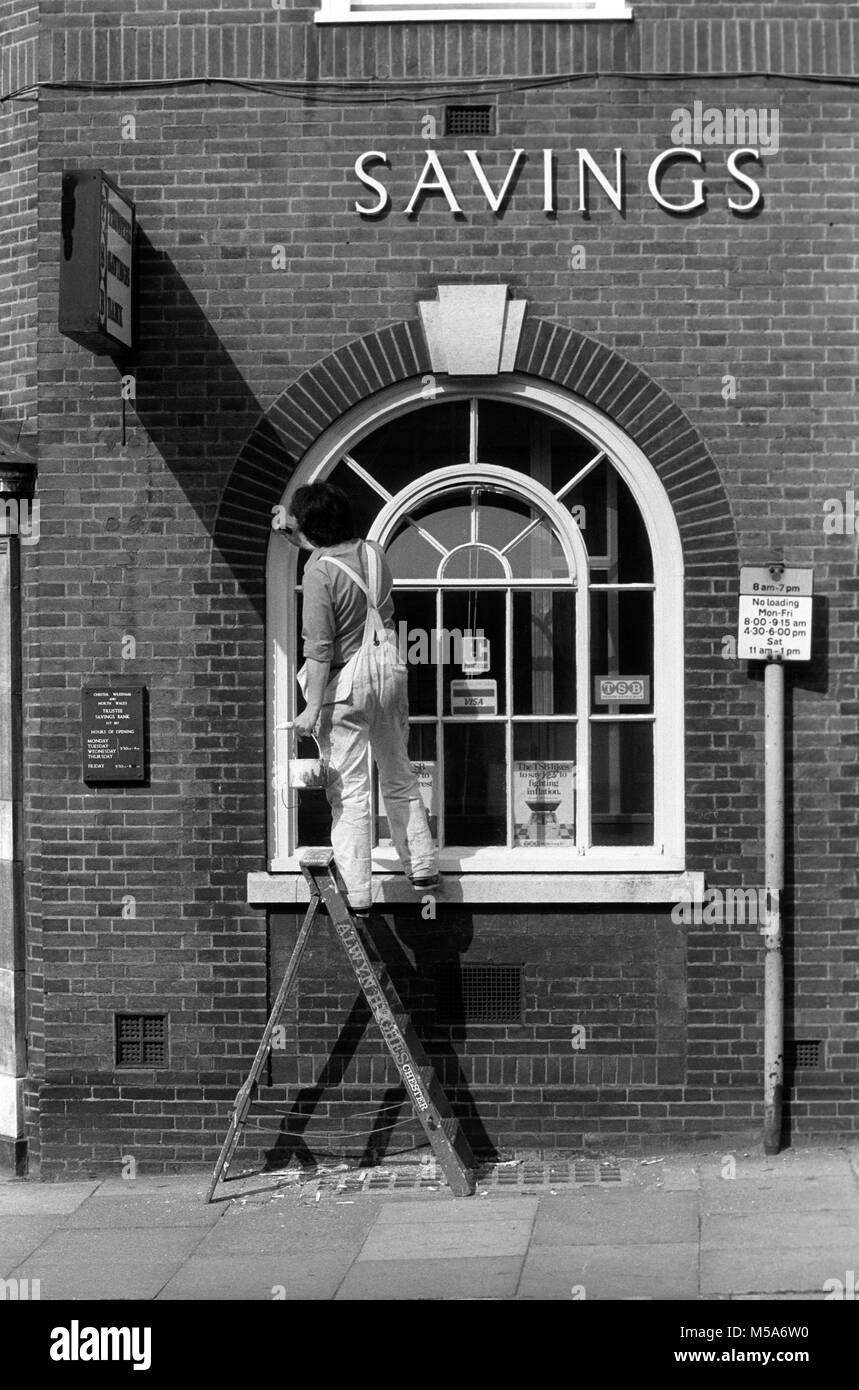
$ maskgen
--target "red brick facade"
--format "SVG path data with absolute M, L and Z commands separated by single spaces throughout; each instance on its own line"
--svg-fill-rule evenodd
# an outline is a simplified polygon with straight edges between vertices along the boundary
M 37 236 L 28 199 L 4 197 L 0 218 L 14 245 L 0 285 L 17 321 L 0 342 L 0 405 L 38 438 L 41 540 L 24 554 L 31 1155 L 47 1176 L 114 1169 L 126 1154 L 152 1170 L 213 1161 L 294 929 L 294 914 L 248 907 L 245 876 L 266 866 L 265 567 L 270 512 L 307 445 L 361 397 L 429 370 L 416 307 L 441 282 L 504 282 L 529 305 L 516 370 L 590 401 L 630 435 L 660 475 L 676 513 L 686 563 L 687 867 L 720 886 L 762 883 L 763 712 L 761 668 L 725 658 L 735 628 L 738 567 L 772 554 L 814 567 L 818 610 L 813 661 L 788 676 L 788 1037 L 822 1039 L 826 1067 L 790 1078 L 788 1125 L 805 1138 L 854 1132 L 859 1112 L 856 899 L 857 594 L 855 537 L 824 534 L 824 502 L 855 485 L 855 90 L 859 27 L 848 4 L 769 5 L 710 0 L 705 18 L 686 19 L 690 6 L 635 0 L 633 23 L 313 26 L 311 8 L 124 5 L 42 3 L 37 99 L 2 108 L 22 179 L 38 128 L 38 405 L 35 396 L 32 312 L 22 310 Z M 426 924 L 415 907 L 387 914 L 392 971 L 478 1147 L 609 1148 L 706 1137 L 737 1143 L 759 1133 L 762 1111 L 762 947 L 756 927 L 682 927 L 664 906 L 448 909 Z M 251 1149 L 364 1152 L 368 1110 L 394 1092 L 395 1072 L 355 1000 L 355 985 L 330 939 L 313 944 L 261 1109 L 268 1135 L 252 1136 Z M 73 165 L 101 167 L 138 205 L 140 290 L 136 393 L 123 446 L 118 366 L 57 334 L 61 170 Z M 704 149 L 707 211 L 671 217 L 647 193 L 647 167 L 670 143 L 671 112 L 694 104 L 779 109 L 781 145 L 755 168 L 765 199 L 757 217 L 731 214 L 724 149 Z M 150 697 L 149 781 L 117 792 L 80 781 L 80 686 L 93 675 L 142 678 Z M 436 963 L 524 963 L 524 1023 L 442 1030 L 433 1022 L 429 982 Z M 498 125 L 492 137 L 434 139 L 464 207 L 456 219 L 438 197 L 403 215 L 428 146 L 421 129 L 465 83 L 488 76 Z M 169 1014 L 170 1067 L 144 1072 L 114 1069 L 114 1014 L 139 1011 Z M 589 218 L 576 211 L 575 148 L 586 146 L 607 170 L 616 145 L 624 147 L 627 196 L 622 216 L 593 185 Z M 387 152 L 393 211 L 378 220 L 358 217 L 354 159 L 367 148 Z M 533 153 L 503 214 L 489 212 L 461 152 L 474 144 L 497 187 L 515 147 Z M 558 155 L 558 212 L 542 212 L 542 148 Z M 582 1023 L 592 1041 L 585 1053 L 570 1050 L 570 1029 Z

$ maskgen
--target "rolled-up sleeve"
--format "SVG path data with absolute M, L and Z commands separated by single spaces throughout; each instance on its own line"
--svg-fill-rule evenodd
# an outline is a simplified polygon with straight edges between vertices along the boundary
M 303 600 L 302 619 L 303 652 L 305 660 L 330 661 L 332 657 L 336 632 L 331 596 L 326 576 L 321 566 L 307 564 L 302 581 Z

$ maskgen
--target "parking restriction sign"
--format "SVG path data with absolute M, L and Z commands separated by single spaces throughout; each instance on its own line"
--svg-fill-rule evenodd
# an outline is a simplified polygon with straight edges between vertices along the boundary
M 775 659 L 807 662 L 811 658 L 813 572 L 810 567 L 786 568 L 779 564 L 743 567 L 740 576 L 738 659 Z

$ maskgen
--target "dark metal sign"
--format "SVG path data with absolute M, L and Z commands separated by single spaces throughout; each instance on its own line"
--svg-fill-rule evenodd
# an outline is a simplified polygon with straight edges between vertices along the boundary
M 61 244 L 58 330 L 98 354 L 122 354 L 133 347 L 133 333 L 135 206 L 100 169 L 81 169 L 62 173 Z
M 103 683 L 84 686 L 82 697 L 83 780 L 90 782 L 128 782 L 143 781 L 145 777 L 144 705 L 145 687 L 136 681 L 122 683 Z

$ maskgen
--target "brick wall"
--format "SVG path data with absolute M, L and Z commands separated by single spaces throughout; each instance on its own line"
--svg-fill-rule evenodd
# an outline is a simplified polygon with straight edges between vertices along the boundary
M 237 468 L 244 441 L 302 372 L 355 338 L 417 317 L 416 305 L 441 279 L 475 277 L 504 280 L 529 301 L 529 317 L 577 329 L 647 373 L 706 445 L 729 523 L 722 558 L 691 566 L 687 588 L 689 865 L 719 886 L 762 883 L 762 688 L 757 674 L 723 655 L 733 620 L 737 566 L 778 550 L 788 562 L 815 564 L 821 611 L 815 662 L 789 678 L 788 723 L 791 1031 L 826 1040 L 828 1069 L 790 1095 L 790 1122 L 802 1136 L 853 1132 L 857 1110 L 855 875 L 857 655 L 855 540 L 823 535 L 823 502 L 855 481 L 856 408 L 849 373 L 854 323 L 855 100 L 849 88 L 789 80 L 719 79 L 723 70 L 772 70 L 848 72 L 855 29 L 847 5 L 786 7 L 764 28 L 765 7 L 712 3 L 710 20 L 664 26 L 681 7 L 638 3 L 635 26 L 377 26 L 340 35 L 308 25 L 309 10 L 243 13 L 195 6 L 175 28 L 154 5 L 96 25 L 96 7 L 43 4 L 42 79 L 208 75 L 284 77 L 522 74 L 611 68 L 654 74 L 501 94 L 496 137 L 479 141 L 491 182 L 501 180 L 513 145 L 560 155 L 558 216 L 542 215 L 539 160 L 527 165 L 507 213 L 497 221 L 474 191 L 456 142 L 445 141 L 465 214 L 458 223 L 435 200 L 410 221 L 402 215 L 425 150 L 421 118 L 443 112 L 437 97 L 346 105 L 224 86 L 106 92 L 43 90 L 40 103 L 39 380 L 42 539 L 25 588 L 29 863 L 33 914 L 31 1032 L 45 1174 L 111 1168 L 128 1152 L 152 1168 L 211 1160 L 255 1043 L 291 922 L 246 907 L 245 873 L 265 867 L 264 572 L 253 551 L 264 520 L 247 516 L 247 554 L 223 545 L 224 498 L 254 497 L 254 473 Z M 534 1021 L 518 1034 L 433 1038 L 462 1106 L 492 1144 L 646 1143 L 662 1136 L 747 1136 L 761 1122 L 762 956 L 755 928 L 676 928 L 665 913 L 496 913 L 434 923 L 427 952 L 523 960 Z M 119 368 L 56 335 L 60 170 L 73 162 L 100 166 L 136 199 L 141 235 L 141 347 L 126 446 L 120 440 Z M 681 220 L 658 211 L 646 191 L 646 166 L 668 144 L 672 110 L 695 102 L 779 108 L 782 148 L 765 160 L 763 214 L 745 221 L 727 212 L 723 153 L 707 150 L 708 212 Z M 143 677 L 151 690 L 149 784 L 112 793 L 80 782 L 80 685 L 92 674 Z M 296 1025 L 301 1067 L 279 1057 L 268 1108 L 294 1105 L 294 1085 L 311 1091 L 355 992 L 329 947 L 318 947 Z M 121 1075 L 112 1068 L 115 1011 L 170 1012 L 170 1069 Z M 604 161 L 616 142 L 626 149 L 629 193 L 623 218 L 597 196 L 589 221 L 578 215 L 568 152 L 581 143 Z M 314 1122 L 347 1132 L 375 1086 L 390 1082 L 379 1047 L 367 1036 L 338 1089 L 321 1097 Z M 372 223 L 355 216 L 354 156 L 368 147 L 389 151 L 394 212 Z M 610 997 L 618 1001 L 601 1049 L 574 1059 L 562 1039 L 571 1015 Z M 714 501 L 693 466 L 680 501 L 685 525 L 706 540 Z M 689 58 L 710 79 L 667 84 L 656 75 Z M 264 463 L 263 493 L 292 466 L 282 450 Z M 623 1077 L 620 1060 L 655 1059 L 658 1073 Z M 634 1039 L 629 1021 L 638 992 L 648 1001 Z M 287 246 L 287 269 L 272 269 L 272 245 Z M 404 945 L 411 925 L 399 916 L 389 922 Z M 725 376 L 736 377 L 736 400 L 722 398 Z M 572 247 L 585 247 L 585 267 L 571 269 Z
M 31 86 L 36 73 L 37 7 L 10 0 L 0 2 L 0 95 L 9 98 L 0 108 L 0 320 L 0 423 L 19 425 L 22 437 L 36 433 L 36 164 L 37 122 L 33 102 L 14 99 L 13 94 Z

